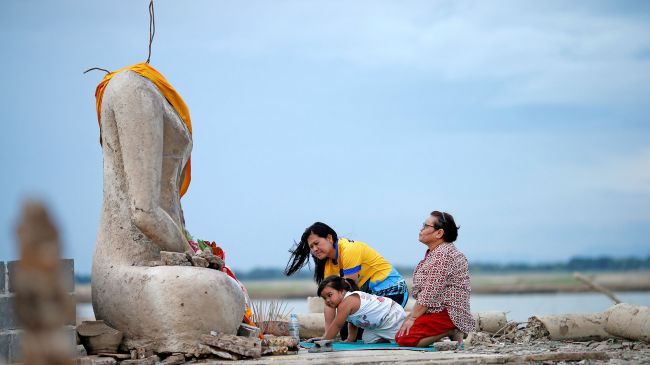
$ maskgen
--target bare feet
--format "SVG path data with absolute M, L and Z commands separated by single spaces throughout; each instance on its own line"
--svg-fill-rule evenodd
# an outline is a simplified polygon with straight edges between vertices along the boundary
M 450 337 L 452 341 L 456 341 L 459 345 L 462 343 L 464 338 L 466 338 L 467 335 L 463 332 L 455 328 L 450 336 Z

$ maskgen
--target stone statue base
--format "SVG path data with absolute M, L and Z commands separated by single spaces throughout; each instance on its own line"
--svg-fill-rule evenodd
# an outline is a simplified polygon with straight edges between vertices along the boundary
M 93 306 L 96 318 L 104 321 L 110 326 L 124 332 L 124 339 L 121 347 L 125 350 L 140 347 L 144 347 L 157 353 L 174 352 L 197 353 L 200 336 L 214 331 L 226 334 L 235 334 L 242 321 L 245 306 L 244 297 L 237 282 L 222 272 L 216 270 L 196 267 L 174 266 L 135 267 L 116 267 L 103 273 L 93 272 Z

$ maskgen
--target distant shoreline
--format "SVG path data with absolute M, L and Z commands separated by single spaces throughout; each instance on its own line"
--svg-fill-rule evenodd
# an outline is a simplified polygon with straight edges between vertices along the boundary
M 593 290 L 581 282 L 573 278 L 572 273 L 523 273 L 509 274 L 475 274 L 471 276 L 472 294 L 505 294 L 556 293 L 593 292 Z M 311 279 L 287 280 L 242 280 L 252 299 L 294 299 L 315 296 L 316 285 Z M 597 273 L 589 275 L 595 282 L 615 292 L 645 292 L 650 291 L 650 271 L 637 271 L 635 272 L 617 272 Z M 90 284 L 76 284 L 75 296 L 77 303 L 87 303 L 91 301 L 91 295 Z M 407 283 L 411 286 L 411 278 L 407 278 Z

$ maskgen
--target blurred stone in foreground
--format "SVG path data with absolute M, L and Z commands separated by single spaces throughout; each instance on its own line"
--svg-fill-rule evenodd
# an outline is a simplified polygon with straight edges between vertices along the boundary
M 60 246 L 57 231 L 45 209 L 40 203 L 29 201 L 24 204 L 22 216 L 17 229 L 21 259 L 16 265 L 14 275 L 11 279 L 12 288 L 15 293 L 15 315 L 25 330 L 22 340 L 22 362 L 26 365 L 52 365 L 73 364 L 74 339 L 65 328 L 66 319 L 74 318 L 75 307 L 61 275 Z

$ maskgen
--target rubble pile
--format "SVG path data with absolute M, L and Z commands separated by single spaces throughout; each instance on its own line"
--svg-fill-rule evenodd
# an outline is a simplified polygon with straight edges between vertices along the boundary
M 269 355 L 290 355 L 298 353 L 298 340 L 289 336 L 259 335 L 259 329 L 255 330 L 253 326 L 242 324 L 238 336 L 214 333 L 202 335 L 197 341 L 197 346 L 195 351 L 191 353 L 155 353 L 151 350 L 146 348 L 137 348 L 120 351 L 119 346 L 122 333 L 108 326 L 102 321 L 85 321 L 77 327 L 78 335 L 77 356 L 76 365 L 102 365 L 118 363 L 122 365 L 152 365 L 156 364 L 171 365 L 189 363 L 210 359 L 224 359 L 229 360 L 254 359 Z
M 611 337 L 607 339 L 585 340 L 554 340 L 542 323 L 532 316 L 528 323 L 508 322 L 504 327 L 495 333 L 481 332 L 472 333 L 464 340 L 464 353 L 502 355 L 492 360 L 502 362 L 515 362 L 548 361 L 554 363 L 604 364 L 647 364 L 650 360 L 650 344 L 640 341 L 632 341 L 627 339 Z
M 213 253 L 210 248 L 207 248 L 202 251 L 195 253 L 190 250 L 188 250 L 183 253 L 178 252 L 162 251 L 160 253 L 160 260 L 143 262 L 139 265 L 152 267 L 157 266 L 191 266 L 211 268 L 213 269 L 220 270 L 224 267 L 224 262 L 221 257 L 218 256 Z

